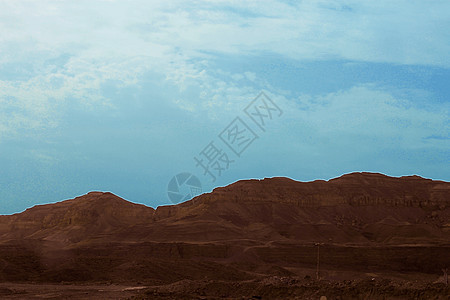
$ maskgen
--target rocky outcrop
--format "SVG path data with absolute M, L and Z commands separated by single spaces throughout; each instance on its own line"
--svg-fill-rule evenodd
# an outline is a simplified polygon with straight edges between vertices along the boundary
M 214 199 L 214 201 L 247 201 L 287 203 L 293 203 L 301 207 L 336 206 L 346 204 L 354 206 L 393 206 L 416 207 L 426 207 L 444 209 L 450 204 L 450 184 L 442 181 L 435 181 L 417 176 L 408 176 L 397 178 L 387 176 L 382 174 L 362 172 L 347 174 L 328 181 L 318 180 L 311 182 L 299 182 L 286 178 L 272 178 L 261 180 L 244 180 L 222 188 L 215 189 L 211 195 L 200 196 L 198 200 L 207 199 Z
M 251 278 L 259 273 L 268 274 L 289 273 L 296 268 L 314 268 L 316 261 L 316 243 L 322 243 L 324 256 L 323 263 L 335 271 L 344 268 L 367 272 L 374 270 L 408 272 L 434 272 L 449 263 L 447 254 L 450 248 L 450 183 L 412 176 L 396 178 L 374 173 L 352 173 L 327 181 L 299 182 L 286 178 L 272 178 L 260 180 L 243 180 L 180 204 L 153 208 L 129 202 L 110 193 L 95 192 L 58 203 L 35 206 L 21 213 L 8 216 L 0 216 L 0 280 L 95 280 L 127 277 L 142 280 L 148 277 L 163 281 L 179 280 L 185 278 L 203 278 L 204 274 L 216 278 L 230 277 Z

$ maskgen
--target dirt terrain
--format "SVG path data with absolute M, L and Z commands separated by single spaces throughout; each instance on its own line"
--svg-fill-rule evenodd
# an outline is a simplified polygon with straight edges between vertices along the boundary
M 361 299 L 448 299 L 450 295 L 447 287 L 442 283 L 424 283 L 417 281 L 412 282 L 386 279 L 369 279 L 334 281 L 319 281 L 308 278 L 303 278 L 271 276 L 258 280 L 234 281 L 196 280 L 183 280 L 170 284 L 149 286 L 141 285 L 133 286 L 99 283 L 76 284 L 70 283 L 59 284 L 5 283 L 0 284 L 0 299 L 140 299 L 326 299 Z
M 444 281 L 442 269 L 450 267 L 450 183 L 413 176 L 396 178 L 374 173 L 352 173 L 327 181 L 299 182 L 286 178 L 240 181 L 177 205 L 154 208 L 129 202 L 110 193 L 93 192 L 77 198 L 56 203 L 36 206 L 18 214 L 0 217 L 0 299 L 58 299 L 68 297 L 78 299 L 148 299 L 161 298 L 213 299 L 217 298 L 244 299 L 269 299 L 273 298 L 316 299 L 325 296 L 330 299 L 449 299 L 449 290 Z M 318 255 L 320 263 L 317 275 Z

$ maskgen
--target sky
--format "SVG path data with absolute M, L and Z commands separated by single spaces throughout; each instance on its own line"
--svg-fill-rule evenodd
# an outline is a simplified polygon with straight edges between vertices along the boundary
M 392 176 L 416 175 L 450 182 L 450 132 L 449 117 L 450 99 L 450 1 L 345 1 L 320 0 L 308 1 L 148 1 L 132 0 L 48 1 L 0 0 L 0 214 L 13 214 L 37 204 L 52 203 L 94 191 L 110 191 L 130 201 L 154 207 L 177 203 L 197 194 L 244 179 L 283 176 L 302 181 L 333 178 L 354 171 L 378 172 Z

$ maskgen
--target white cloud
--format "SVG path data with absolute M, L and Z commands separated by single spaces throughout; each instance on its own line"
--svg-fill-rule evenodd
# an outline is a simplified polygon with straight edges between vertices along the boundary
M 30 1 L 0 1 L 0 33 L 2 46 L 14 43 L 22 43 L 31 47 L 29 51 L 52 51 L 56 52 L 75 51 L 80 55 L 100 58 L 112 56 L 116 57 L 146 55 L 154 58 L 171 60 L 173 54 L 181 51 L 190 58 L 195 55 L 200 56 L 206 51 L 215 51 L 221 53 L 254 53 L 268 51 L 298 59 L 339 58 L 355 60 L 413 64 L 428 64 L 448 67 L 450 63 L 448 54 L 450 37 L 447 30 L 450 20 L 447 12 L 450 6 L 448 1 L 419 2 L 403 1 L 350 1 L 303 1 L 290 5 L 277 1 L 198 1 L 194 3 L 153 1 L 42 1 L 38 3 Z
M 225 109 L 240 100 L 256 95 L 252 84 L 239 82 L 240 78 L 246 78 L 253 82 L 259 78 L 254 74 L 229 74 L 225 81 L 219 71 L 207 69 L 211 54 L 244 54 L 274 53 L 296 59 L 346 59 L 360 61 L 432 65 L 450 67 L 450 37 L 447 29 L 450 23 L 447 11 L 450 5 L 448 1 L 423 2 L 415 1 L 377 1 L 302 1 L 291 5 L 281 1 L 200 1 L 186 3 L 182 1 L 38 1 L 12 1 L 0 1 L 0 66 L 3 70 L 9 65 L 27 64 L 21 80 L 3 78 L 0 82 L 0 129 L 4 133 L 22 129 L 53 127 L 58 123 L 58 110 L 69 97 L 88 107 L 99 105 L 113 106 L 99 90 L 107 80 L 117 80 L 128 86 L 140 84 L 140 76 L 148 71 L 164 74 L 167 79 L 182 90 L 192 85 L 200 90 L 201 99 L 175 99 L 181 106 L 190 110 L 215 106 Z M 57 59 L 66 54 L 70 59 L 49 65 L 48 61 Z M 16 113 L 8 113 L 12 109 L 17 109 Z
M 307 128 L 306 131 L 315 135 L 331 137 L 338 139 L 343 137 L 362 138 L 371 138 L 378 147 L 389 146 L 390 141 L 395 141 L 396 147 L 403 148 L 417 148 L 429 146 L 431 142 L 426 140 L 429 136 L 446 136 L 450 131 L 448 120 L 450 106 L 445 103 L 431 108 L 415 103 L 414 99 L 398 98 L 384 88 L 371 85 L 353 86 L 349 89 L 320 96 L 303 95 L 295 104 L 284 102 L 293 120 L 297 120 L 299 127 Z M 442 140 L 435 140 L 432 146 L 444 149 L 448 146 L 448 141 Z

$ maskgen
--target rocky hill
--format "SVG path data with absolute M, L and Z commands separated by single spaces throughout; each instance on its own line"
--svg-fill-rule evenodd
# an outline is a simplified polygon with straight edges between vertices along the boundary
M 110 193 L 92 192 L 83 196 L 53 204 L 39 205 L 18 214 L 0 217 L 0 280 L 17 281 L 33 281 L 150 280 L 167 283 L 183 279 L 215 278 L 220 279 L 249 279 L 265 275 L 296 275 L 315 274 L 317 243 L 321 243 L 322 266 L 327 274 L 374 273 L 384 274 L 398 272 L 431 274 L 440 272 L 440 268 L 450 265 L 450 183 L 413 176 L 397 178 L 371 173 L 352 173 L 327 181 L 299 182 L 286 178 L 273 178 L 261 180 L 243 180 L 180 204 L 153 208 L 129 202 Z

